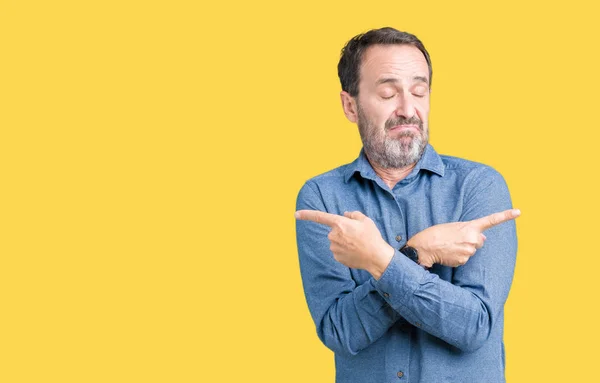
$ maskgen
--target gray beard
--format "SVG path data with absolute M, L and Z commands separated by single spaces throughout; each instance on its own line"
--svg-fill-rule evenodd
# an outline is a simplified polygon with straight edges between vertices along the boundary
M 385 127 L 385 131 L 392 127 L 406 122 L 417 123 L 422 134 L 416 134 L 410 131 L 404 132 L 396 138 L 389 138 L 385 132 L 381 132 L 365 118 L 362 108 L 358 107 L 358 126 L 365 153 L 370 161 L 374 162 L 384 169 L 392 169 L 403 168 L 418 162 L 422 155 L 428 143 L 428 132 L 423 126 L 422 122 L 414 117 L 411 119 L 399 118 L 395 120 L 387 120 Z M 411 139 L 408 143 L 404 142 L 404 137 Z
M 374 142 L 375 140 L 371 138 L 365 138 L 361 136 L 365 153 L 371 162 L 372 160 L 384 169 L 392 169 L 403 168 L 418 162 L 422 155 L 427 145 L 427 140 L 423 140 L 422 136 L 411 132 L 406 132 L 396 139 L 391 139 L 386 136 L 382 142 Z M 404 137 L 411 137 L 410 143 L 406 143 L 401 140 L 399 140 Z

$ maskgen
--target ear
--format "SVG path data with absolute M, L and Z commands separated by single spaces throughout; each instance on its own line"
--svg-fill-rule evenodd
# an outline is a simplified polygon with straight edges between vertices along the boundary
M 348 93 L 342 90 L 340 94 L 343 110 L 345 115 L 349 121 L 356 124 L 358 120 L 358 116 L 356 100 Z

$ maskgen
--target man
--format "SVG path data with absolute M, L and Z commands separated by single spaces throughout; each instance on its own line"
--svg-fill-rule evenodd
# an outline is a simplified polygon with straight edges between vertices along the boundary
M 438 155 L 428 143 L 428 117 L 432 70 L 429 55 L 422 43 L 413 35 L 384 27 L 355 37 L 344 47 L 338 67 L 342 88 L 341 99 L 346 118 L 357 124 L 364 147 L 355 161 L 307 181 L 299 193 L 297 204 L 297 236 L 301 271 L 306 298 L 320 340 L 335 353 L 337 382 L 504 382 L 503 309 L 513 277 L 517 245 L 514 220 L 521 212 L 512 208 L 509 192 L 501 175 L 488 166 L 453 157 Z

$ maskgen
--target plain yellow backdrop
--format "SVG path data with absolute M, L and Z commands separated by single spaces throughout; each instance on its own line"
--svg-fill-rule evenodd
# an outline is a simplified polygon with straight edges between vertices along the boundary
M 103 1 L 0 1 L 0 382 L 334 382 L 333 354 L 319 342 L 304 299 L 298 266 L 293 215 L 297 191 L 308 178 L 355 159 L 361 147 L 357 129 L 342 116 L 336 68 L 340 49 L 350 37 L 374 27 L 390 26 L 417 34 L 429 49 L 434 67 L 430 122 L 431 141 L 438 152 L 490 164 L 503 174 L 522 217 L 518 219 L 519 250 L 514 284 L 506 306 L 507 379 L 509 383 L 554 381 L 591 382 L 597 379 L 598 313 L 598 157 L 598 10 L 589 1 L 416 2 L 305 1 L 301 2 Z

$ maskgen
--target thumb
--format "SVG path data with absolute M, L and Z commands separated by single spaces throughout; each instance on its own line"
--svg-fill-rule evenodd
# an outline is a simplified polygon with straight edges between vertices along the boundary
M 359 211 L 355 211 L 351 212 L 345 212 L 344 215 L 345 217 L 361 221 L 368 217 L 361 212 Z

